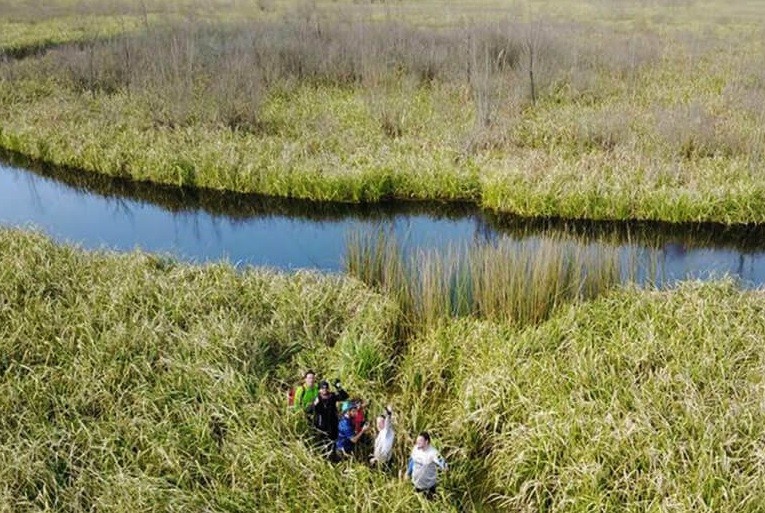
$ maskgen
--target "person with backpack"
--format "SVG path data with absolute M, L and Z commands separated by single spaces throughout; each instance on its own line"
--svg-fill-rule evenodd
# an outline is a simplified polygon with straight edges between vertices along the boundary
M 335 380 L 335 386 L 336 392 L 330 392 L 328 381 L 322 381 L 319 385 L 319 390 L 318 395 L 308 409 L 309 413 L 313 413 L 314 417 L 313 420 L 314 426 L 324 437 L 326 442 L 334 443 L 338 435 L 338 412 L 337 408 L 338 402 L 348 399 L 348 394 L 342 387 L 339 380 Z
M 304 383 L 296 388 L 294 392 L 293 402 L 292 406 L 295 411 L 307 411 L 319 394 L 319 388 L 315 381 L 315 372 L 309 369 L 304 375 Z

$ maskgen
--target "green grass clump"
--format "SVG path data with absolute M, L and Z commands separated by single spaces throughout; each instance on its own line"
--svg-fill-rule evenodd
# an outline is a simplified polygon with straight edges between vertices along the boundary
M 396 299 L 408 326 L 413 328 L 434 326 L 446 319 L 467 316 L 492 320 L 523 326 L 540 322 L 557 309 L 572 302 L 589 300 L 612 289 L 619 283 L 622 272 L 619 253 L 616 248 L 595 250 L 559 234 L 550 239 L 531 239 L 516 243 L 505 240 L 495 243 L 475 243 L 469 246 L 450 247 L 445 250 L 409 250 L 391 234 L 380 231 L 376 234 L 353 233 L 349 237 L 345 262 L 345 271 L 386 295 Z

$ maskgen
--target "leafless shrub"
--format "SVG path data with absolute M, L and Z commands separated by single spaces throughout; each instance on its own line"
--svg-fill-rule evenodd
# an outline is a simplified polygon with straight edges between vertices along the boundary
M 592 46 L 581 26 L 558 24 L 543 19 L 530 24 L 509 20 L 451 28 L 420 28 L 394 21 L 372 22 L 335 15 L 330 19 L 309 0 L 299 3 L 291 14 L 277 22 L 251 21 L 214 27 L 200 20 L 177 23 L 156 31 L 148 30 L 135 34 L 60 48 L 45 58 L 43 67 L 78 90 L 154 95 L 177 104 L 161 110 L 166 113 L 179 112 L 182 116 L 169 123 L 182 123 L 195 116 L 236 129 L 252 129 L 257 123 L 259 106 L 267 90 L 307 82 L 333 85 L 374 87 L 395 80 L 410 80 L 425 86 L 437 81 L 469 85 L 476 110 L 476 130 L 483 130 L 494 122 L 500 109 L 507 111 L 506 104 L 519 105 L 552 95 L 574 95 L 597 88 L 601 66 L 632 70 L 651 57 L 629 53 L 627 62 L 615 54 L 604 57 L 601 47 L 620 47 L 615 44 Z M 395 113 L 379 110 L 385 132 L 394 137 L 400 132 Z
M 642 33 L 632 34 L 628 37 L 621 37 L 612 33 L 605 33 L 602 37 L 609 50 L 598 54 L 598 64 L 616 74 L 621 79 L 630 79 L 635 77 L 638 71 L 645 66 L 656 62 L 661 58 L 664 46 L 657 35 Z
M 495 122 L 491 126 L 477 127 L 468 134 L 463 151 L 464 155 L 473 155 L 488 151 L 500 151 L 506 149 L 511 142 L 512 125 L 505 123 L 499 123 Z
M 373 86 L 364 88 L 364 99 L 370 116 L 378 122 L 382 131 L 387 137 L 394 139 L 419 128 L 422 121 L 415 113 L 420 99 L 418 98 L 420 85 L 417 78 L 411 77 L 395 77 L 383 83 Z
M 271 12 L 275 10 L 275 1 L 273 0 L 258 0 L 257 3 L 259 10 L 263 11 L 264 12 Z
M 103 51 L 104 45 L 99 43 L 87 43 L 82 45 L 65 47 L 55 52 L 55 56 L 60 59 L 72 84 L 75 89 L 86 91 L 101 91 L 109 93 L 123 89 L 129 82 L 128 72 L 132 63 L 124 62 L 117 48 L 107 52 Z
M 723 95 L 729 107 L 735 109 L 739 109 L 759 122 L 765 122 L 765 110 L 762 105 L 765 105 L 765 69 L 759 66 L 760 62 L 747 61 L 742 64 L 742 71 L 740 75 L 736 77 L 727 84 L 723 91 Z

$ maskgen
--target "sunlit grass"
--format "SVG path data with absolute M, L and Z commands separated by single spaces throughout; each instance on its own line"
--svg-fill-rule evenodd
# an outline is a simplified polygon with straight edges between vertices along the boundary
M 41 236 L 5 230 L 0 231 L 0 343 L 3 352 L 0 361 L 0 508 L 11 511 L 105 509 L 111 511 L 211 509 L 294 511 L 305 507 L 320 508 L 329 496 L 339 507 L 355 505 L 359 486 L 375 488 L 355 511 L 410 511 L 419 502 L 403 484 L 361 468 L 351 468 L 351 475 L 325 461 L 302 441 L 307 429 L 302 416 L 287 413 L 285 384 L 293 384 L 304 369 L 311 367 L 330 379 L 340 377 L 349 389 L 379 404 L 392 363 L 391 335 L 396 315 L 391 303 L 350 279 L 306 273 L 287 275 L 265 270 L 238 272 L 227 264 L 194 267 L 143 254 L 123 255 L 89 254 L 56 245 Z
M 400 373 L 403 401 L 410 405 L 410 431 L 427 427 L 437 434 L 448 455 L 465 463 L 448 476 L 446 487 L 459 490 L 464 479 L 474 484 L 469 492 L 500 510 L 599 511 L 758 511 L 764 495 L 761 439 L 765 431 L 763 412 L 763 297 L 761 292 L 741 293 L 730 281 L 716 284 L 688 283 L 673 291 L 624 290 L 572 308 L 536 328 L 517 331 L 491 323 L 461 321 L 424 334 L 411 344 Z
M 2 230 L 0 242 L 0 508 L 10 511 L 155 510 L 290 511 L 325 508 L 328 503 L 337 511 L 505 511 L 509 510 L 590 511 L 757 511 L 765 498 L 762 458 L 765 427 L 762 372 L 765 361 L 765 297 L 761 291 L 742 292 L 730 281 L 682 284 L 674 290 L 613 289 L 583 302 L 561 304 L 533 326 L 500 316 L 493 321 L 445 316 L 432 326 L 419 325 L 405 341 L 394 338 L 403 313 L 393 302 L 348 277 L 300 273 L 289 275 L 263 270 L 236 270 L 225 264 L 193 266 L 145 254 L 88 253 L 55 244 L 40 235 Z M 353 394 L 372 400 L 371 415 L 386 402 L 395 405 L 397 437 L 393 475 L 371 470 L 358 460 L 334 465 L 321 458 L 305 440 L 305 418 L 286 411 L 285 384 L 298 381 L 301 370 L 311 366 L 327 377 L 340 377 Z M 397 478 L 417 431 L 427 429 L 450 464 L 435 501 L 428 503 Z
M 485 319 L 523 326 L 541 322 L 557 309 L 573 302 L 589 300 L 605 293 L 619 284 L 622 274 L 629 274 L 620 268 L 618 249 L 605 247 L 598 249 L 589 248 L 567 241 L 562 237 L 549 239 L 530 239 L 514 243 L 510 241 L 475 243 L 469 246 L 451 246 L 447 249 L 413 250 L 405 247 L 391 234 L 380 231 L 376 234 L 353 233 L 349 236 L 344 270 L 373 288 L 397 300 L 411 327 L 429 328 L 453 317 L 468 317 Z
M 751 4 L 684 2 L 660 8 L 654 4 L 528 2 L 500 9 L 500 4 L 486 1 L 445 7 L 439 2 L 370 3 L 278 2 L 271 6 L 191 3 L 173 8 L 158 1 L 142 6 L 129 2 L 99 9 L 97 18 L 63 16 L 71 6 L 15 23 L 34 40 L 57 20 L 103 20 L 102 37 L 84 28 L 76 44 L 40 43 L 53 48 L 43 55 L 4 62 L 0 68 L 0 145 L 36 159 L 87 171 L 157 182 L 327 201 L 372 202 L 390 198 L 469 200 L 488 208 L 527 216 L 747 223 L 765 220 L 765 183 L 760 172 L 765 152 L 763 121 L 762 30 Z M 439 8 L 452 15 L 435 24 L 427 15 Z

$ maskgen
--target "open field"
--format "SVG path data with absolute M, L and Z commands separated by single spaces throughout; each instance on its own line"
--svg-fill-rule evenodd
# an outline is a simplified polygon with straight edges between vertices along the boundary
M 0 510 L 7 511 L 336 511 L 760 511 L 764 500 L 765 402 L 765 298 L 761 291 L 740 292 L 731 282 L 687 283 L 669 292 L 620 288 L 583 303 L 562 306 L 536 325 L 447 317 L 403 340 L 396 336 L 400 313 L 393 301 L 346 277 L 298 273 L 290 276 L 263 270 L 237 271 L 225 264 L 195 267 L 144 254 L 89 253 L 55 244 L 40 235 L 2 229 L 0 239 Z M 370 470 L 360 462 L 327 463 L 303 441 L 306 428 L 301 416 L 285 412 L 285 383 L 294 382 L 307 365 L 344 380 L 349 390 L 373 401 L 373 410 L 390 400 L 397 412 L 396 462 L 401 467 L 415 432 L 428 428 L 450 464 L 437 499 L 427 504 L 394 476 Z
M 8 53 L 29 56 L 0 63 L 0 146 L 40 160 L 88 171 L 157 182 L 343 202 L 372 202 L 386 198 L 470 200 L 488 208 L 531 216 L 600 219 L 645 219 L 739 223 L 765 221 L 765 179 L 763 175 L 765 77 L 763 73 L 765 2 L 696 1 L 663 3 L 604 0 L 585 2 L 437 2 L 422 2 L 163 2 L 65 3 L 9 3 L 1 22 Z M 72 19 L 94 24 L 84 28 L 69 27 Z M 98 16 L 74 16 L 78 9 Z

